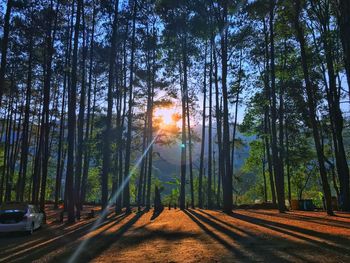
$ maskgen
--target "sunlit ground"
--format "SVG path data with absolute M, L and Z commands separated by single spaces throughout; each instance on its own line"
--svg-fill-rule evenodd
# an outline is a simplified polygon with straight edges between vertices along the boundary
M 73 225 L 62 224 L 54 221 L 58 216 L 58 211 L 48 210 L 48 225 L 42 229 L 35 232 L 33 236 L 14 235 L 0 237 L 0 262 L 29 262 L 35 260 L 39 262 L 66 262 L 77 248 L 82 241 L 88 239 L 89 241 L 77 258 L 76 262 L 228 262 L 250 262 L 255 261 L 278 262 L 350 262 L 350 214 L 338 213 L 338 217 L 327 217 L 324 212 L 289 212 L 285 214 L 280 214 L 273 210 L 235 210 L 232 215 L 226 215 L 218 211 L 196 210 L 183 211 L 166 208 L 160 216 L 151 222 L 152 211 L 142 214 L 132 213 L 128 215 L 115 215 L 111 213 L 94 231 L 90 232 L 91 226 L 97 219 L 86 219 L 86 214 L 82 215 L 84 219 Z

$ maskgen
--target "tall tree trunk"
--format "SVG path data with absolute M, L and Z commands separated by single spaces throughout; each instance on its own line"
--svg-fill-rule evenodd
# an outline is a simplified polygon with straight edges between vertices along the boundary
M 53 0 L 51 0 L 50 5 L 50 10 L 48 15 L 47 36 L 47 59 L 45 67 L 46 74 L 44 82 L 44 102 L 43 107 L 42 132 L 44 137 L 43 139 L 42 164 L 42 173 L 40 199 L 40 209 L 44 211 L 45 207 L 46 188 L 48 169 L 48 165 L 50 154 L 49 150 L 50 120 L 50 111 L 49 113 L 50 99 L 51 82 L 52 72 L 52 65 L 54 50 L 54 46 L 55 38 L 57 23 L 57 16 L 59 3 L 57 1 L 56 11 L 54 8 Z
M 152 60 L 153 61 L 151 57 L 152 53 L 149 47 L 146 54 L 147 80 L 147 107 L 145 117 L 144 133 L 143 144 L 143 148 L 142 152 L 145 153 L 149 143 L 152 141 L 152 127 L 153 109 L 152 111 L 153 103 L 153 82 L 152 65 Z M 146 156 L 142 159 L 141 168 L 140 179 L 138 190 L 138 203 L 139 209 L 143 201 L 147 184 L 148 186 L 147 190 L 151 188 L 151 182 L 152 160 L 148 159 L 151 158 L 152 153 L 147 152 Z M 149 210 L 151 201 L 150 200 L 150 190 L 147 194 L 147 205 L 146 209 Z M 147 24 L 147 38 L 150 38 L 149 29 Z M 151 166 L 148 166 L 151 160 Z M 150 172 L 150 174 L 147 173 Z
M 181 167 L 180 190 L 180 203 L 179 205 L 181 210 L 185 210 L 185 202 L 186 196 L 185 198 L 186 178 L 186 150 L 187 146 L 186 125 L 186 103 L 188 94 L 187 71 L 188 68 L 187 63 L 187 38 L 183 36 L 182 43 L 182 66 L 183 74 L 182 95 L 181 93 L 182 99 L 182 117 L 181 146 Z
M 18 101 L 16 101 L 14 107 L 13 114 L 11 114 L 9 130 L 10 146 L 8 149 L 8 154 L 9 158 L 8 163 L 6 167 L 6 183 L 5 200 L 9 203 L 12 199 L 12 183 L 13 175 L 12 170 L 14 159 L 16 132 L 17 112 L 16 110 L 18 107 Z
M 102 177 L 102 188 L 101 186 L 102 194 L 102 208 L 106 208 L 108 203 L 108 183 L 110 170 L 111 140 L 112 117 L 113 99 L 113 92 L 115 80 L 115 76 L 116 50 L 117 39 L 118 13 L 118 7 L 119 1 L 117 1 L 115 5 L 113 26 L 112 33 L 110 53 L 109 68 L 108 90 L 107 99 L 107 110 L 106 127 L 104 135 L 105 135 L 104 144 L 103 156 Z
M 12 132 L 15 130 L 16 114 L 17 104 L 17 100 L 16 102 L 12 93 L 12 92 L 11 92 L 9 97 L 12 97 L 11 104 L 10 102 L 11 110 L 8 112 L 10 113 L 8 122 L 7 131 L 6 141 L 7 149 L 5 149 L 7 152 L 6 165 L 4 165 L 5 177 L 5 201 L 7 202 L 11 201 L 11 196 L 12 188 L 11 184 L 10 171 L 12 155 L 13 148 L 14 146 L 15 132 Z M 14 77 L 12 74 L 11 79 L 11 87 L 10 85 L 11 91 L 15 88 L 14 87 Z
M 81 209 L 83 208 L 83 204 L 85 201 L 86 191 L 88 176 L 90 161 L 90 136 L 92 133 L 92 128 L 93 124 L 91 122 L 91 96 L 93 84 L 93 70 L 94 48 L 94 42 L 96 17 L 97 9 L 96 11 L 95 1 L 93 1 L 93 7 L 92 24 L 90 44 L 89 61 L 89 74 L 88 81 L 87 104 L 87 110 L 86 123 L 85 132 L 84 147 L 84 163 L 80 197 L 81 203 Z M 96 82 L 94 88 L 96 91 Z
M 233 202 L 232 189 L 232 183 L 231 162 L 230 143 L 229 118 L 228 99 L 227 77 L 228 67 L 228 30 L 226 26 L 228 19 L 228 3 L 224 0 L 223 7 L 223 33 L 221 37 L 221 53 L 222 87 L 223 109 L 223 143 L 222 156 L 224 159 L 224 172 L 222 177 L 223 179 L 223 209 L 225 213 L 231 213 L 232 209 Z
M 268 200 L 267 195 L 267 190 L 266 173 L 266 158 L 265 145 L 263 148 L 262 168 L 263 180 L 264 197 L 264 201 L 266 204 Z M 263 140 L 262 142 L 264 143 Z
M 148 159 L 149 155 L 146 155 L 145 159 L 144 176 L 144 180 L 143 178 L 144 184 L 143 183 L 142 193 L 141 204 L 144 205 L 146 204 L 146 192 L 148 184 L 148 167 L 149 169 L 148 164 Z
M 270 111 L 271 99 L 269 81 L 270 83 L 269 73 L 270 69 L 269 62 L 269 35 L 267 29 L 266 23 L 264 17 L 263 21 L 265 40 L 265 63 L 264 83 L 265 95 L 264 118 L 264 127 L 265 141 L 266 155 L 268 163 L 269 179 L 271 192 L 272 202 L 275 206 L 276 202 L 276 196 L 273 170 L 273 166 L 270 149 L 270 142 L 272 137 L 270 127 Z
M 31 186 L 32 184 L 31 193 L 31 200 L 34 204 L 38 202 L 39 186 L 40 181 L 41 165 L 41 160 L 40 155 L 42 144 L 41 128 L 39 125 L 36 129 L 36 146 L 34 151 L 35 153 L 32 163 L 33 167 L 32 171 L 32 175 Z M 42 121 L 42 114 L 40 114 L 38 118 L 37 123 L 41 123 Z M 40 110 L 42 107 L 43 102 L 41 99 L 39 105 L 38 109 Z M 40 93 L 40 98 L 42 95 L 42 93 Z
M 203 208 L 203 196 L 202 189 L 204 162 L 205 142 L 205 133 L 206 113 L 206 102 L 207 90 L 206 86 L 207 80 L 207 42 L 205 45 L 205 56 L 204 67 L 203 88 L 203 111 L 202 116 L 203 114 L 202 121 L 202 130 L 201 143 L 200 162 L 199 175 L 198 196 L 198 206 L 199 208 Z M 208 175 L 208 182 L 209 180 L 209 173 Z
M 137 187 L 137 205 L 139 212 L 141 209 L 142 197 L 142 193 L 143 185 L 145 184 L 144 180 L 144 176 L 146 169 L 146 158 L 143 158 L 141 162 L 140 171 Z M 146 150 L 146 148 L 148 129 L 148 125 L 147 121 L 148 117 L 148 114 L 145 114 L 144 126 L 143 130 L 142 147 L 142 152 L 143 154 Z M 148 91 L 148 99 L 150 95 Z M 148 111 L 148 106 L 147 108 L 147 113 Z
M 131 212 L 130 203 L 130 191 L 129 187 L 130 171 L 131 148 L 131 144 L 133 113 L 133 98 L 134 72 L 135 42 L 136 26 L 137 4 L 135 0 L 133 2 L 133 7 L 132 30 L 131 49 L 130 68 L 129 91 L 128 114 L 127 135 L 126 142 L 125 159 L 125 163 L 124 180 L 125 186 L 123 194 L 124 204 L 127 213 Z
M 120 128 L 118 133 L 119 151 L 118 155 L 119 159 L 119 172 L 118 170 L 119 178 L 119 187 L 121 187 L 123 183 L 124 170 L 123 169 L 123 158 L 124 160 L 123 152 L 125 148 L 125 144 L 123 141 L 123 131 L 125 123 L 127 104 L 126 106 L 127 96 L 127 42 L 128 28 L 128 24 L 127 22 L 126 26 L 124 38 L 123 49 L 123 87 L 124 87 L 122 103 L 123 101 L 123 109 Z M 122 210 L 122 207 L 123 195 L 121 194 L 117 197 L 115 211 L 118 215 Z
M 214 186 L 214 195 L 215 193 L 215 165 L 214 168 L 214 173 L 213 175 L 212 163 L 214 158 L 215 161 L 215 156 L 213 157 L 212 128 L 212 98 L 213 78 L 213 51 L 212 53 L 213 46 L 211 42 L 210 58 L 209 79 L 209 107 L 208 111 L 209 116 L 208 131 L 208 172 L 207 170 L 208 178 L 208 186 L 209 184 L 209 179 L 213 178 L 213 183 L 210 182 L 210 188 L 208 192 L 208 194 L 212 192 L 210 190 L 212 186 L 213 184 Z M 211 196 L 210 194 L 210 198 L 211 200 Z
M 58 204 L 60 196 L 61 190 L 61 186 L 62 176 L 61 178 L 63 167 L 62 162 L 62 158 L 64 139 L 64 130 L 65 116 L 66 100 L 67 78 L 67 73 L 65 73 L 64 76 L 61 107 L 60 116 L 60 124 L 58 140 L 57 158 L 56 171 L 55 193 L 55 201 L 54 205 L 55 209 L 58 208 Z M 68 65 L 67 63 L 66 66 Z
M 57 157 L 56 173 L 55 196 L 55 202 L 54 207 L 58 209 L 58 204 L 61 193 L 61 185 L 63 173 L 64 165 L 64 160 L 63 156 L 64 150 L 64 134 L 65 128 L 64 128 L 66 120 L 65 116 L 66 106 L 66 100 L 67 86 L 69 91 L 70 85 L 71 83 L 69 73 L 66 70 L 64 73 L 63 87 L 61 107 L 60 120 L 59 142 L 58 146 Z M 74 5 L 72 5 L 71 12 L 71 17 L 67 19 L 66 52 L 65 57 L 65 69 L 70 65 L 71 52 L 72 48 L 72 37 L 74 26 L 73 22 L 74 12 Z
M 285 134 L 286 146 L 286 164 L 287 174 L 288 192 L 288 197 L 290 207 L 291 205 L 291 198 L 292 200 L 291 193 L 292 195 L 291 188 L 291 178 L 290 163 L 289 150 L 290 146 L 289 145 L 289 140 L 288 125 L 287 118 L 286 120 Z
M 242 73 L 243 75 L 242 68 L 242 51 L 241 49 L 240 54 L 239 70 L 238 75 L 237 88 L 235 102 L 235 111 L 233 129 L 232 141 L 231 160 L 231 168 L 232 178 L 234 175 L 234 167 L 235 147 L 235 143 L 237 130 L 238 110 L 239 103 L 240 97 L 241 89 Z
M 190 122 L 190 117 L 189 100 L 189 96 L 185 96 L 187 97 L 186 104 L 187 118 L 188 136 L 188 140 L 189 158 L 189 164 L 190 182 L 190 186 L 191 202 L 191 206 L 194 210 L 195 205 L 194 204 L 194 193 L 193 176 L 193 172 L 192 147 L 192 134 Z
M 148 155 L 146 160 L 148 161 L 148 165 L 146 165 L 145 178 L 146 180 L 146 170 L 147 172 L 147 188 L 146 205 L 146 209 L 148 210 L 150 209 L 151 197 L 151 186 L 152 174 L 153 168 L 152 170 L 153 160 L 153 123 L 154 101 L 154 91 L 155 87 L 156 69 L 156 48 L 155 45 L 152 51 L 152 72 L 150 82 L 151 89 L 150 104 L 148 112 L 148 144 L 152 143 L 148 151 Z M 155 28 L 155 27 L 154 23 L 152 29 L 153 38 L 157 40 L 157 32 Z M 144 187 L 144 191 L 146 190 Z
M 146 203 L 146 210 L 149 210 L 151 205 L 151 192 L 152 174 L 153 154 L 153 144 L 152 142 L 153 138 L 153 119 L 152 116 L 149 120 L 148 133 L 148 143 L 152 143 L 149 147 L 148 152 L 148 159 L 147 157 L 148 165 L 145 167 L 148 167 L 147 172 L 147 184 Z M 153 99 L 151 103 L 150 111 L 149 115 L 153 116 Z
M 75 173 L 74 169 L 75 151 L 76 111 L 77 80 L 77 64 L 78 56 L 79 34 L 81 15 L 81 10 L 83 6 L 82 0 L 77 0 L 77 8 L 75 26 L 74 33 L 73 50 L 71 84 L 68 105 L 68 142 L 67 165 L 67 170 L 66 179 L 67 191 L 68 221 L 71 223 L 75 221 L 74 186 L 74 177 Z
M 1 54 L 0 75 L 0 107 L 2 102 L 2 97 L 4 93 L 5 76 L 6 70 L 7 58 L 8 44 L 9 40 L 10 24 L 11 13 L 13 5 L 13 0 L 8 0 L 7 3 L 6 7 L 6 11 L 4 19 L 4 25 L 1 49 Z
M 271 115 L 272 149 L 272 156 L 274 172 L 276 187 L 278 206 L 279 212 L 284 212 L 286 209 L 285 204 L 284 181 L 284 176 L 279 152 L 278 148 L 277 131 L 276 123 L 277 121 L 277 108 L 275 72 L 275 59 L 274 36 L 274 12 L 276 4 L 275 1 L 277 0 L 270 0 L 270 21 L 269 19 L 270 27 L 270 60 L 271 82 L 271 96 L 272 100 Z
M 122 70 L 118 70 L 117 73 L 118 74 L 117 81 L 117 106 L 116 104 L 117 112 L 116 124 L 117 130 L 117 144 L 115 156 L 116 168 L 115 172 L 117 184 L 117 192 L 120 189 L 122 181 L 122 148 L 122 130 L 123 132 L 122 123 L 122 104 L 123 100 L 122 81 L 122 75 L 121 77 Z M 115 213 L 118 213 L 117 214 L 121 212 L 121 202 L 118 202 L 121 200 L 120 195 L 120 194 L 116 196 L 115 207 Z
M 222 143 L 222 116 L 220 102 L 219 88 L 218 71 L 218 65 L 216 51 L 215 46 L 213 41 L 213 49 L 212 49 L 214 65 L 214 70 L 213 75 L 214 73 L 215 93 L 215 105 L 216 119 L 217 129 L 218 151 L 218 179 L 217 200 L 217 204 L 218 208 L 220 206 L 221 184 L 223 174 L 224 166 L 223 156 Z M 211 193 L 211 186 L 208 185 L 208 208 L 209 210 L 212 206 Z
M 294 0 L 294 7 L 295 11 L 294 24 L 297 39 L 299 43 L 301 55 L 301 60 L 304 77 L 306 86 L 307 98 L 307 103 L 309 111 L 310 122 L 312 129 L 318 160 L 320 173 L 325 199 L 327 214 L 330 215 L 334 215 L 332 208 L 331 199 L 331 193 L 327 177 L 327 173 L 324 162 L 324 157 L 323 150 L 321 144 L 319 130 L 316 117 L 316 111 L 315 92 L 310 76 L 309 71 L 309 67 L 308 63 L 309 59 L 306 49 L 307 49 L 306 44 L 304 33 L 300 20 L 301 5 L 300 0 Z
M 339 8 L 338 22 L 340 30 L 341 39 L 343 47 L 344 53 L 344 59 L 346 72 L 349 91 L 349 99 L 350 97 L 350 19 L 349 15 L 350 11 L 350 2 L 347 0 L 338 0 Z
M 17 193 L 17 200 L 22 202 L 24 199 L 24 192 L 26 181 L 27 169 L 29 149 L 29 121 L 31 97 L 32 89 L 33 53 L 33 38 L 31 34 L 31 29 L 29 33 L 28 49 L 29 47 L 28 54 L 29 52 L 28 65 L 27 85 L 26 94 L 25 113 L 23 125 L 22 138 L 21 155 L 21 159 L 19 173 Z
M 344 121 L 340 105 L 340 93 L 337 88 L 335 68 L 334 67 L 334 55 L 331 47 L 332 45 L 330 27 L 330 16 L 327 10 L 328 6 L 322 7 L 320 2 L 318 8 L 313 4 L 315 11 L 320 10 L 326 10 L 318 12 L 318 16 L 321 26 L 321 37 L 325 52 L 326 61 L 329 85 L 325 84 L 326 88 L 332 135 L 336 162 L 336 166 L 340 184 L 340 202 L 341 208 L 345 211 L 350 211 L 350 201 L 349 178 L 349 169 L 346 157 L 343 140 L 343 135 Z
M 15 140 L 13 149 L 12 154 L 12 158 L 11 165 L 10 170 L 11 168 L 11 181 L 12 189 L 13 189 L 17 190 L 18 182 L 16 184 L 14 183 L 16 166 L 18 157 L 18 153 L 20 149 L 21 142 L 22 136 L 21 130 L 22 124 L 25 100 L 25 95 L 23 101 L 21 98 L 21 103 L 19 106 L 19 113 L 18 122 L 16 117 L 16 119 L 15 125 L 16 123 L 17 125 L 17 129 L 14 124 L 14 128 L 13 133 L 15 136 L 14 140 Z M 18 194 L 16 190 L 16 200 L 18 200 Z
M 83 34 L 82 43 L 82 48 L 81 77 L 81 81 L 80 98 L 78 119 L 77 130 L 77 150 L 75 168 L 75 202 L 77 214 L 77 218 L 80 219 L 80 212 L 82 205 L 80 198 L 81 196 L 81 182 L 83 162 L 83 157 L 84 125 L 85 110 L 86 98 L 86 71 L 87 45 L 86 26 L 85 21 L 84 2 L 82 5 L 82 36 Z
M 6 120 L 4 124 L 5 126 L 5 145 L 4 149 L 3 168 L 2 175 L 0 185 L 0 203 L 2 203 L 4 199 L 5 201 L 4 194 L 6 187 L 5 183 L 6 181 L 6 168 L 8 165 L 8 149 L 10 145 L 9 138 L 10 117 L 12 113 L 12 109 L 11 108 L 13 100 L 13 98 L 11 98 L 8 102 L 7 111 L 7 115 L 6 113 L 5 118 Z

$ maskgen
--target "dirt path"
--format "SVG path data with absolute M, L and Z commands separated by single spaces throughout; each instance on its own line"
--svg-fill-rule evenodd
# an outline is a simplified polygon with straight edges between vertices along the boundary
M 0 237 L 0 262 L 67 262 L 71 255 L 80 248 L 85 239 L 85 244 L 79 254 L 77 262 L 230 262 L 350 262 L 350 214 L 338 213 L 338 217 L 328 217 L 322 212 L 289 212 L 283 215 L 271 210 L 237 210 L 231 215 L 225 215 L 219 211 L 197 210 L 184 211 L 176 210 L 164 210 L 162 214 L 154 220 L 150 220 L 153 213 L 122 215 L 116 216 L 112 214 L 93 231 L 90 231 L 96 219 L 83 220 L 77 224 L 69 226 L 52 222 L 41 230 L 35 232 L 33 236 L 22 236 Z

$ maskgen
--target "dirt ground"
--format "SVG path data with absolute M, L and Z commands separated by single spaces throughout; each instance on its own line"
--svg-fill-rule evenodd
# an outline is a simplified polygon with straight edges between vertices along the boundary
M 112 213 L 103 221 L 96 225 L 97 218 L 89 219 L 84 214 L 82 220 L 75 224 L 71 225 L 55 222 L 59 214 L 51 209 L 48 212 L 48 224 L 30 236 L 20 234 L 0 235 L 0 262 L 68 262 L 75 251 L 78 257 L 73 262 L 350 262 L 350 214 L 338 212 L 336 217 L 326 216 L 324 212 L 289 212 L 281 214 L 274 210 L 234 210 L 231 216 L 218 211 L 200 210 L 189 210 L 183 211 L 166 209 L 156 218 L 151 221 L 152 211 L 145 213 L 132 213 L 128 215 L 116 215 Z

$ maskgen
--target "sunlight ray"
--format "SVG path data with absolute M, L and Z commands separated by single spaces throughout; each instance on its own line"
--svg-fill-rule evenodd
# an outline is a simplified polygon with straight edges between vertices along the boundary
M 160 129 L 158 132 L 151 142 L 139 158 L 135 164 L 133 168 L 129 173 L 129 174 L 122 183 L 116 192 L 110 198 L 106 207 L 102 212 L 100 216 L 92 226 L 89 232 L 91 232 L 97 229 L 103 221 L 108 212 L 111 207 L 116 201 L 116 200 L 123 191 L 126 185 L 129 181 L 133 173 L 141 163 L 144 158 L 147 154 L 150 149 L 155 142 L 159 135 L 161 131 Z M 68 263 L 72 263 L 76 262 L 77 259 L 90 240 L 89 238 L 83 240 L 75 251 L 70 258 L 69 257 Z

